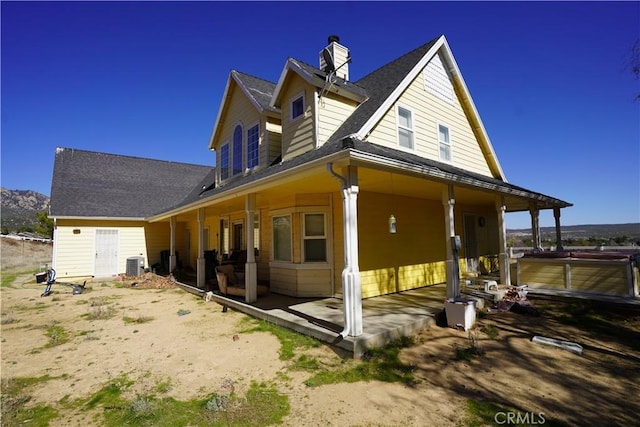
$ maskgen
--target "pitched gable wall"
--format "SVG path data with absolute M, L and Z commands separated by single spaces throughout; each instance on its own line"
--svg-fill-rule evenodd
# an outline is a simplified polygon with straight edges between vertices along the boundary
M 318 140 L 320 145 L 325 143 L 345 120 L 348 117 L 353 113 L 358 104 L 354 101 L 349 100 L 338 96 L 332 93 L 325 93 L 319 101 L 317 106 L 318 128 Z
M 283 93 L 281 98 L 282 124 L 282 156 L 283 160 L 287 160 L 311 150 L 315 147 L 314 99 L 315 93 L 315 88 L 307 83 L 295 73 L 291 73 L 291 79 Z M 304 93 L 305 99 L 305 112 L 303 116 L 291 121 L 290 101 L 300 93 Z
M 459 101 L 454 95 L 453 102 L 445 101 L 446 96 L 434 94 L 432 90 L 425 90 L 425 70 L 433 67 L 432 73 L 441 67 L 439 57 L 435 57 L 435 64 L 430 63 L 422 70 L 374 128 L 367 139 L 371 142 L 398 149 L 397 121 L 396 112 L 397 105 L 410 109 L 413 113 L 415 144 L 415 154 L 434 160 L 439 161 L 438 123 L 445 125 L 449 128 L 452 150 L 452 165 L 488 176 L 492 174 Z M 446 84 L 440 83 L 440 90 L 446 93 Z
M 273 161 L 275 151 L 279 156 L 280 148 L 280 138 L 278 132 L 280 122 L 276 119 L 269 119 L 261 114 L 238 86 L 234 82 L 231 97 L 225 107 L 225 114 L 220 123 L 220 131 L 213 145 L 216 151 L 217 178 L 217 182 L 220 183 L 220 149 L 225 143 L 229 143 L 230 151 L 229 165 L 232 166 L 234 153 L 232 148 L 233 132 L 238 124 L 242 125 L 243 131 L 243 172 L 246 167 L 247 157 L 247 130 L 257 124 L 260 124 L 259 158 L 259 168 L 266 166 Z M 271 131 L 265 131 L 267 120 L 276 123 L 276 126 L 270 126 Z

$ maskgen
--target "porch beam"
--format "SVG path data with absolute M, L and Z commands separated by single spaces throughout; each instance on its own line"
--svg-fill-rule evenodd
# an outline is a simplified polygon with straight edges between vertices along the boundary
M 504 195 L 496 200 L 496 208 L 498 220 L 499 246 L 499 258 L 500 280 L 501 284 L 506 285 L 511 285 L 509 253 L 508 252 L 506 234 L 506 226 L 505 219 L 506 205 Z
M 532 243 L 533 251 L 536 252 L 542 251 L 541 242 L 539 220 L 539 215 L 540 211 L 536 203 L 532 202 L 530 205 L 531 225 L 532 237 Z
M 198 234 L 198 244 L 197 267 L 197 287 L 203 289 L 206 281 L 205 270 L 204 245 L 204 234 L 205 212 L 205 208 L 199 208 L 197 212 Z
M 175 249 L 176 231 L 176 217 L 172 216 L 170 219 L 170 245 L 169 268 L 170 275 L 175 269 L 177 265 L 177 258 Z
M 563 250 L 561 231 L 560 216 L 561 218 L 560 208 L 558 207 L 554 207 L 553 209 L 555 222 L 556 242 L 556 250 L 561 251 Z
M 452 239 L 455 235 L 455 229 L 454 208 L 455 204 L 454 189 L 454 185 L 449 185 L 443 188 L 442 199 L 444 209 L 445 229 L 446 251 L 446 272 L 447 294 L 447 298 L 455 298 L 460 296 L 459 268 L 455 264 L 455 259 L 453 249 Z
M 254 192 L 245 196 L 246 228 L 246 245 L 247 257 L 245 267 L 245 301 L 250 303 L 257 301 L 257 267 L 255 259 L 254 240 L 254 227 L 255 205 L 256 197 Z

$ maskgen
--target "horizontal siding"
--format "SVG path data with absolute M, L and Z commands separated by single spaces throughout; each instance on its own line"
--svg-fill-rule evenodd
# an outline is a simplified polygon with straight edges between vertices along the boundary
M 317 269 L 311 268 L 303 268 L 299 269 L 294 266 L 271 266 L 270 271 L 270 285 L 271 291 L 291 296 L 300 297 L 327 297 L 331 296 L 331 271 L 327 268 L 321 268 Z
M 297 270 L 297 281 L 298 283 L 296 296 L 301 297 L 327 297 L 331 296 L 331 273 L 330 269 L 304 269 L 300 270 Z
M 292 296 L 296 296 L 297 288 L 297 275 L 295 270 L 291 269 L 276 267 L 272 266 L 270 269 L 270 289 L 274 292 Z
M 520 272 L 519 285 L 526 285 L 543 288 L 568 289 L 572 291 L 601 293 L 621 295 L 629 295 L 629 284 L 631 279 L 629 275 L 629 267 L 627 262 L 588 261 L 576 259 L 558 260 L 520 259 L 517 264 Z M 565 268 L 569 268 L 570 286 L 566 287 Z
M 627 273 L 628 267 L 627 263 L 606 264 L 598 262 L 593 263 L 588 263 L 580 264 L 576 263 L 571 265 L 571 289 L 574 290 L 595 292 L 602 293 L 625 294 L 629 294 L 629 289 Z
M 268 132 L 267 135 L 268 141 L 267 145 L 268 149 L 264 151 L 265 160 L 263 164 L 266 166 L 268 166 L 274 162 L 278 157 L 282 155 L 282 136 L 280 133 L 272 132 Z M 260 155 L 263 155 L 262 151 Z
M 467 118 L 457 98 L 451 103 L 443 100 L 432 93 L 425 90 L 424 81 L 424 72 L 421 72 L 374 128 L 368 138 L 368 141 L 398 149 L 397 137 L 396 104 L 412 109 L 414 124 L 415 153 L 428 159 L 439 160 L 438 129 L 438 122 L 449 127 L 452 150 L 452 164 L 458 167 L 488 176 L 492 175 L 486 160 L 482 152 Z
M 118 273 L 126 273 L 126 259 L 135 256 L 143 256 L 145 260 L 145 268 L 160 260 L 160 249 L 168 249 L 169 243 L 170 229 L 168 223 L 148 224 L 143 222 L 127 221 L 78 221 L 58 220 L 56 234 L 56 262 L 53 267 L 56 271 L 59 278 L 70 277 L 90 276 L 95 274 L 95 235 L 97 229 L 110 230 L 118 230 Z M 74 234 L 74 230 L 80 231 Z
M 340 97 L 332 93 L 327 93 L 319 100 L 318 111 L 318 134 L 319 145 L 324 144 L 335 131 L 353 112 L 357 106 L 356 102 Z
M 282 126 L 282 150 L 283 160 L 290 159 L 313 149 L 315 144 L 314 137 L 314 119 L 313 114 L 314 88 L 306 83 L 303 79 L 296 75 L 292 75 L 291 80 L 285 91 L 283 92 L 281 108 L 283 121 Z M 291 99 L 303 91 L 305 94 L 305 112 L 303 116 L 291 122 L 290 103 Z
M 62 225 L 68 222 L 61 220 L 57 220 L 56 237 L 55 248 L 56 246 L 55 263 L 52 267 L 56 270 L 57 278 L 87 276 L 92 276 L 94 272 L 95 252 L 95 227 L 89 226 L 86 222 L 81 225 L 72 224 Z M 79 234 L 73 234 L 73 229 L 80 230 Z
M 165 223 L 158 223 L 146 224 L 144 228 L 147 252 L 147 262 L 146 266 L 148 267 L 160 262 L 161 258 L 161 251 L 166 250 L 170 250 L 170 233 L 171 231 L 169 223 L 163 222 Z M 178 230 L 176 230 L 176 235 L 178 235 Z
M 233 163 L 233 158 L 232 139 L 234 130 L 237 124 L 243 125 L 243 148 L 242 152 L 243 160 L 243 171 L 246 166 L 246 134 L 248 127 L 253 125 L 260 120 L 260 114 L 253 104 L 234 82 L 231 86 L 232 90 L 231 98 L 226 107 L 224 116 L 221 118 L 220 129 L 217 139 L 213 141 L 216 152 L 216 165 L 220 165 L 220 146 L 225 143 L 229 142 L 230 157 L 229 162 L 229 168 Z M 264 123 L 261 123 L 261 137 L 264 127 Z M 219 177 L 219 169 L 217 169 L 218 175 Z
M 359 196 L 358 209 L 360 213 L 358 217 L 360 258 L 359 259 L 363 296 L 368 297 L 405 290 L 445 281 L 444 261 L 446 260 L 446 243 L 444 233 L 444 214 L 442 202 L 411 198 L 363 191 Z M 397 219 L 397 234 L 390 234 L 388 230 L 388 218 L 392 213 Z
M 518 283 L 520 285 L 528 285 L 532 287 L 555 288 L 561 289 L 565 288 L 565 269 L 564 264 L 555 264 L 539 262 L 531 262 L 525 259 L 518 260 L 520 273 Z
M 398 274 L 398 290 L 401 291 L 418 288 L 423 286 L 446 282 L 446 261 L 440 261 L 438 262 L 434 262 L 416 265 L 404 266 L 399 269 Z

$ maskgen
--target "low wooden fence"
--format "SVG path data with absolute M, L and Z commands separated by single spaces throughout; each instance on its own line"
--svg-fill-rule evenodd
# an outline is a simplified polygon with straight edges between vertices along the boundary
M 566 257 L 538 256 L 527 256 L 517 259 L 515 266 L 515 281 L 517 285 L 527 285 L 531 288 L 536 288 L 552 290 L 566 290 L 571 291 L 633 297 L 638 296 L 638 256 L 610 256 L 591 254 L 589 258 L 583 254 L 570 254 Z

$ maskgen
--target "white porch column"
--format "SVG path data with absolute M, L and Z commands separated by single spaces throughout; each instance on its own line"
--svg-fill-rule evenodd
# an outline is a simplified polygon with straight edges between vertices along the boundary
M 506 285 L 511 285 L 509 255 L 507 247 L 506 230 L 505 218 L 506 206 L 504 197 L 500 197 L 496 202 L 496 208 L 498 219 L 499 247 L 499 257 L 500 279 L 501 284 Z
M 559 207 L 554 207 L 553 211 L 554 213 L 555 222 L 556 242 L 556 250 L 561 251 L 563 250 L 561 231 L 560 218 L 561 215 Z
M 357 196 L 359 191 L 357 166 L 349 166 L 342 169 L 344 178 L 342 191 L 343 199 L 344 233 L 345 265 L 342 275 L 343 290 L 345 309 L 345 326 L 349 326 L 348 335 L 357 337 L 363 333 L 361 276 L 359 270 L 358 243 L 357 204 Z
M 170 219 L 170 245 L 169 268 L 169 273 L 173 272 L 177 265 L 177 260 L 175 248 L 175 244 L 176 222 L 176 217 L 172 216 Z
M 255 302 L 257 299 L 257 268 L 255 260 L 254 239 L 254 226 L 255 204 L 255 193 L 251 193 L 246 196 L 245 200 L 246 222 L 246 242 L 247 258 L 245 266 L 245 302 Z
M 205 212 L 205 208 L 199 208 L 197 212 L 198 234 L 198 244 L 197 267 L 197 288 L 204 288 L 206 280 L 205 271 L 204 244 L 204 232 Z
M 453 185 L 448 185 L 443 191 L 442 196 L 444 209 L 445 225 L 446 253 L 446 272 L 447 294 L 447 298 L 455 298 L 460 296 L 460 290 L 459 277 L 455 277 L 457 272 L 459 271 L 454 264 L 453 249 L 451 238 L 455 236 L 455 231 L 454 208 L 455 202 Z
M 344 328 L 340 336 L 360 336 L 363 332 L 361 275 L 359 270 L 358 247 L 357 204 L 357 196 L 359 191 L 357 167 L 353 166 L 344 167 L 341 175 L 334 171 L 332 163 L 327 163 L 327 171 L 341 182 L 341 187 L 343 203 L 343 221 L 345 266 L 342 272 L 343 305 L 344 315 Z
M 532 245 L 534 252 L 542 250 L 541 245 L 540 231 L 539 222 L 539 210 L 536 203 L 531 203 L 530 208 L 531 221 L 532 241 Z

